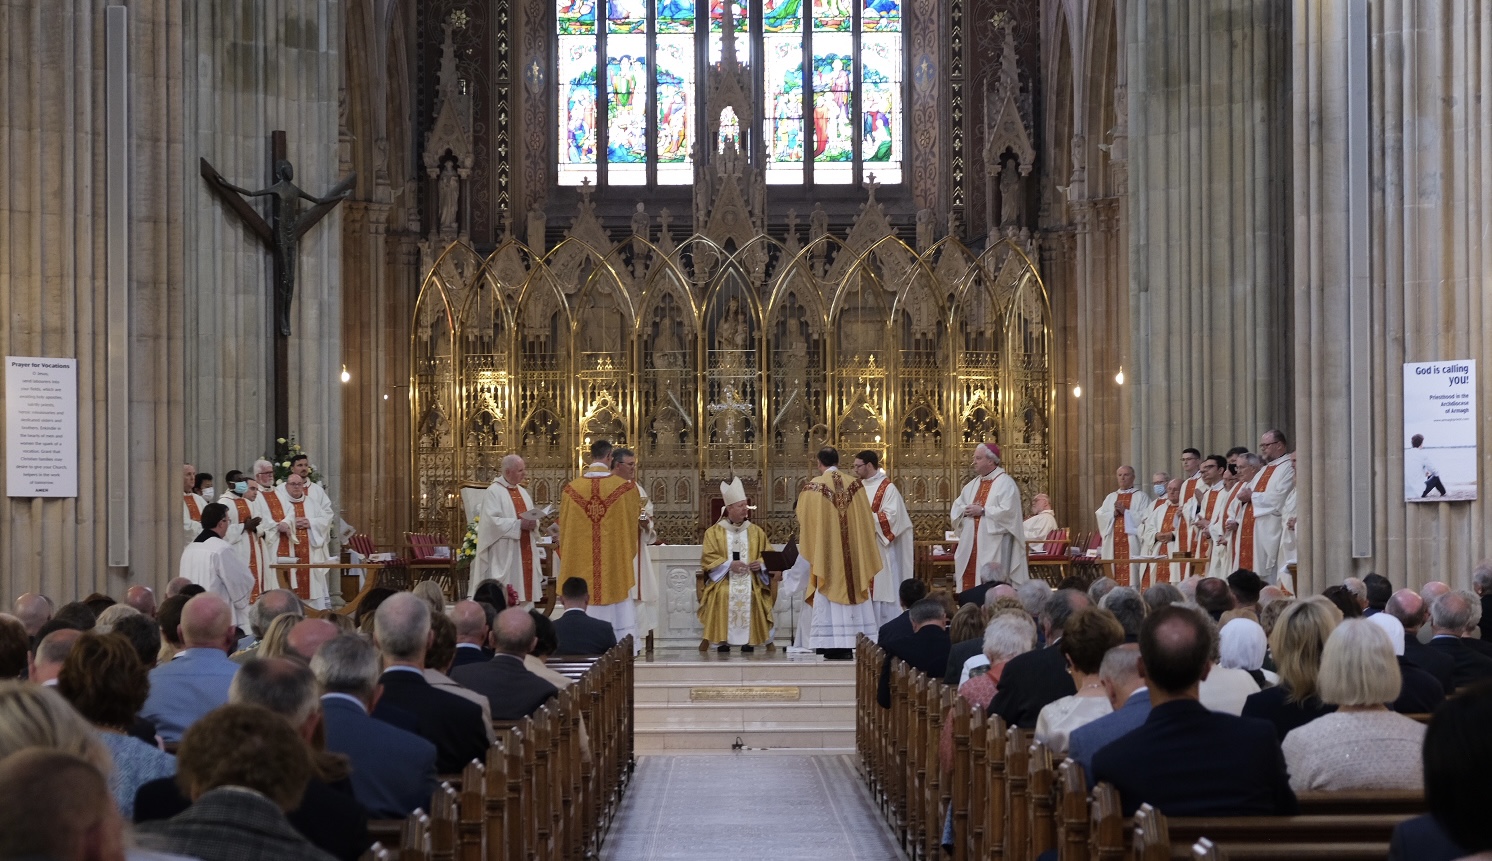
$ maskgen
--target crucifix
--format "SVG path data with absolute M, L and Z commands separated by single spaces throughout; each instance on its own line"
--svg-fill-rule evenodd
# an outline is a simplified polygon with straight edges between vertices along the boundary
M 271 185 L 259 191 L 251 191 L 231 184 L 204 158 L 200 158 L 200 173 L 208 185 L 268 248 L 273 256 L 272 288 L 275 341 L 273 360 L 273 417 L 275 439 L 289 436 L 288 340 L 291 334 L 291 306 L 294 295 L 299 242 L 306 232 L 350 194 L 356 180 L 355 172 L 340 181 L 325 197 L 316 198 L 293 184 L 293 169 L 288 159 L 286 134 L 282 129 L 271 133 Z M 245 197 L 271 197 L 270 219 L 269 223 L 246 201 Z M 314 204 L 308 209 L 299 211 L 300 199 Z

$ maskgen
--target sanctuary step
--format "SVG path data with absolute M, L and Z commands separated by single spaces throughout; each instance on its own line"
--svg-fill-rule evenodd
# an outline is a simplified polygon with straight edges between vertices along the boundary
M 754 654 L 703 652 L 692 649 L 662 649 L 649 656 L 639 656 L 635 668 L 635 750 L 639 753 L 729 752 L 738 741 L 746 749 L 842 751 L 854 750 L 855 711 L 855 675 L 852 661 L 825 661 L 817 655 L 789 655 L 781 649 L 769 652 L 759 648 Z

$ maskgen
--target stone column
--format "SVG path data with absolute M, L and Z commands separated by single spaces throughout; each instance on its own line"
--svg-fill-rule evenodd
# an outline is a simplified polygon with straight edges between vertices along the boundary
M 187 178 L 183 240 L 187 267 L 183 308 L 188 331 L 185 384 L 188 418 L 185 456 L 218 477 L 229 468 L 249 470 L 255 458 L 270 451 L 272 440 L 272 351 L 270 258 L 264 246 L 197 176 L 197 157 L 206 157 L 231 183 L 254 190 L 270 185 L 269 137 L 272 130 L 285 129 L 296 184 L 312 195 L 322 196 L 338 182 L 338 99 L 343 73 L 343 5 L 333 0 L 219 0 L 213 3 L 181 3 L 185 80 L 181 89 L 184 116 L 183 169 Z M 290 427 L 319 469 L 339 507 L 341 384 L 341 208 L 314 225 L 301 241 L 290 345 Z M 260 198 L 251 204 L 267 216 L 269 204 Z
M 1302 588 L 1314 591 L 1354 574 L 1376 571 L 1405 586 L 1437 578 L 1468 589 L 1471 564 L 1489 553 L 1487 483 L 1492 461 L 1484 433 L 1478 465 L 1481 498 L 1474 502 L 1411 504 L 1404 502 L 1402 362 L 1471 358 L 1479 363 L 1478 408 L 1485 417 L 1492 394 L 1488 382 L 1492 304 L 1486 300 L 1492 252 L 1482 238 L 1491 230 L 1487 203 L 1492 197 L 1492 115 L 1484 96 L 1492 82 L 1492 37 L 1485 9 L 1476 3 L 1428 4 L 1404 0 L 1367 4 L 1297 0 L 1294 5 L 1294 280 L 1296 409 L 1299 417 Z M 1351 168 L 1359 146 L 1365 170 L 1355 176 Z
M 1127 371 L 1136 466 L 1142 477 L 1159 467 L 1175 473 L 1182 447 L 1195 446 L 1209 455 L 1239 444 L 1255 449 L 1262 430 L 1277 425 L 1289 433 L 1292 425 L 1291 318 L 1288 307 L 1290 170 L 1289 7 L 1287 0 L 1138 0 L 1127 9 L 1130 300 L 1133 349 Z
M 106 291 L 106 61 L 104 5 L 100 0 L 56 0 L 0 5 L 0 162 L 7 170 L 0 197 L 0 354 L 78 358 L 78 497 L 71 499 L 3 498 L 0 505 L 0 591 L 7 599 L 23 591 L 40 590 L 64 602 L 97 590 L 120 595 L 131 581 L 159 587 L 174 573 L 181 544 L 179 479 L 185 416 L 182 394 L 183 345 L 188 334 L 183 312 L 182 196 L 183 186 L 180 19 L 178 2 L 149 0 L 128 3 L 129 257 L 127 308 L 110 309 Z M 123 426 L 110 426 L 107 414 L 107 338 L 111 312 L 128 317 L 129 415 Z M 108 568 L 108 479 L 117 478 L 128 501 L 129 568 Z M 128 434 L 129 462 L 110 463 L 104 441 L 114 434 Z

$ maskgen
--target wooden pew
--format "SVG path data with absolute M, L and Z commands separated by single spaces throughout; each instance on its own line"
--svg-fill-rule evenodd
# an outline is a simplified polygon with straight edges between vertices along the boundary
M 1027 786 L 1029 818 L 1027 829 L 1027 858 L 1034 859 L 1057 846 L 1056 799 L 1056 777 L 1051 750 L 1042 742 L 1033 740 L 1028 749 L 1028 771 Z
M 1352 842 L 1347 843 L 1285 844 L 1236 844 L 1225 846 L 1217 845 L 1207 838 L 1201 838 L 1192 846 L 1190 852 L 1178 857 L 1208 861 L 1246 861 L 1253 859 L 1276 861 L 1287 859 L 1302 861 L 1380 861 L 1388 855 L 1388 844 Z
M 1089 858 L 1088 835 L 1089 816 L 1088 795 L 1085 770 L 1075 760 L 1067 759 L 1059 765 L 1057 771 L 1055 808 L 1058 821 L 1058 832 L 1057 845 L 1059 861 L 1085 861 Z
M 1031 733 L 1018 727 L 1008 727 L 1005 745 L 1006 767 L 1004 857 L 1009 861 L 1030 861 L 1028 837 L 1029 819 L 1029 797 L 1027 793 L 1027 783 L 1029 776 L 1029 748 L 1031 741 Z

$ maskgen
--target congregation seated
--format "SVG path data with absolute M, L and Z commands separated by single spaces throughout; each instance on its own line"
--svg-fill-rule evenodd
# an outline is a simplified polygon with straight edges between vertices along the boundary
M 535 626 L 534 644 L 524 658 L 524 666 L 537 676 L 549 682 L 560 691 L 575 683 L 572 679 L 554 670 L 546 663 L 545 659 L 558 653 L 558 636 L 554 625 L 554 621 L 537 609 L 530 609 L 528 612 Z
M 190 806 L 169 818 L 141 823 L 135 829 L 141 844 L 148 849 L 212 861 L 229 858 L 244 861 L 329 861 L 335 856 L 316 846 L 293 826 L 286 813 L 301 806 L 313 773 L 311 751 L 285 720 L 262 706 L 229 704 L 206 715 L 188 729 L 182 741 L 178 764 L 180 784 L 188 789 Z
M 300 600 L 291 590 L 275 589 L 263 592 L 250 608 L 248 621 L 250 633 L 237 642 L 237 651 L 231 656 L 234 661 L 242 663 L 255 657 L 269 657 L 274 655 L 260 655 L 261 643 L 265 640 L 272 624 L 280 617 L 288 615 L 298 619 L 304 617 L 304 609 Z
M 1093 772 L 1093 757 L 1096 752 L 1142 725 L 1148 717 L 1151 707 L 1149 690 L 1139 671 L 1139 648 L 1137 644 L 1125 643 L 1110 649 L 1103 657 L 1098 676 L 1112 711 L 1072 730 L 1068 738 L 1068 757 L 1081 764 L 1091 784 Z
M 1261 595 L 1266 584 L 1256 572 L 1246 569 L 1238 569 L 1226 578 L 1233 601 L 1233 609 L 1251 612 L 1256 618 L 1260 608 Z
M 173 659 L 184 647 L 181 638 L 181 616 L 186 603 L 193 597 L 178 594 L 169 597 L 161 604 L 156 617 L 162 641 L 156 660 L 157 665 L 163 664 Z
M 17 679 L 26 675 L 31 657 L 31 643 L 21 622 L 14 617 L 7 614 L 0 614 L 0 679 Z
M 126 858 L 124 824 L 113 803 L 103 777 L 91 762 L 59 750 L 33 746 L 0 759 L 0 859 L 76 859 L 80 861 L 122 861 Z
M 251 659 L 283 658 L 288 656 L 287 643 L 291 631 L 300 620 L 299 617 L 289 614 L 284 614 L 274 619 L 254 648 L 252 655 L 247 655 L 241 659 L 236 655 L 232 656 L 238 664 Z
M 954 597 L 955 608 L 967 605 L 983 607 L 990 593 L 1003 587 L 1007 589 L 1011 588 L 1001 578 L 999 564 L 991 562 L 986 564 L 979 572 L 979 582 L 970 588 L 957 593 Z
M 496 739 L 488 698 L 464 686 L 450 677 L 458 652 L 456 640 L 456 626 L 445 613 L 432 613 L 430 643 L 425 656 L 423 672 L 426 680 L 432 687 L 455 695 L 474 703 L 481 709 L 484 723 L 488 731 L 489 743 Z
M 1115 589 L 1119 587 L 1118 581 L 1108 575 L 1095 579 L 1087 591 L 1088 597 L 1094 606 L 1099 606 L 1103 599 Z
M 1454 679 L 1455 667 L 1454 660 L 1448 655 L 1428 645 L 1428 637 L 1420 637 L 1422 627 L 1428 632 L 1429 605 L 1418 593 L 1410 589 L 1404 589 L 1393 592 L 1385 606 L 1385 614 L 1391 616 L 1400 622 L 1404 630 L 1404 655 L 1405 661 L 1430 674 L 1441 684 L 1444 695 L 1449 695 L 1455 691 Z
M 1389 861 L 1452 861 L 1456 859 L 1484 859 L 1492 852 L 1492 830 L 1487 827 L 1487 813 L 1492 797 L 1485 775 L 1492 769 L 1492 739 L 1485 730 L 1492 722 L 1492 685 L 1477 684 L 1439 708 L 1426 729 L 1421 756 L 1426 800 L 1431 813 L 1403 822 L 1394 829 L 1390 844 Z
M 1281 614 L 1270 636 L 1270 649 L 1280 680 L 1278 684 L 1247 697 L 1241 716 L 1266 720 L 1274 726 L 1278 739 L 1282 741 L 1289 732 L 1336 709 L 1321 702 L 1317 693 L 1317 680 L 1321 654 L 1326 640 L 1341 618 L 1334 605 L 1320 596 L 1295 602 Z
M 43 595 L 29 592 L 18 596 L 12 607 L 12 614 L 23 626 L 28 637 L 34 642 L 41 627 L 52 618 L 54 607 L 50 599 Z
M 372 842 L 367 829 L 367 811 L 357 802 L 349 776 L 348 762 L 343 756 L 327 753 L 318 733 L 322 716 L 318 687 L 310 669 L 299 663 L 286 658 L 259 658 L 245 664 L 230 688 L 229 707 L 251 706 L 266 709 L 300 738 L 310 758 L 311 772 L 300 801 L 286 811 L 290 825 L 314 845 L 343 861 L 356 861 Z M 182 791 L 189 783 L 182 779 L 154 781 L 142 786 L 136 797 L 136 822 L 148 822 L 172 818 L 187 810 L 191 800 Z
M 1430 608 L 1430 620 L 1433 634 L 1429 643 L 1430 648 L 1451 659 L 1453 664 L 1452 683 L 1457 689 L 1492 677 L 1492 658 L 1474 650 L 1464 639 L 1474 625 L 1474 613 L 1479 610 L 1479 601 L 1470 593 L 1458 590 L 1446 593 L 1435 599 Z
M 1144 619 L 1150 610 L 1140 592 L 1132 587 L 1120 586 L 1110 590 L 1097 602 L 1100 607 L 1109 611 L 1119 623 L 1124 633 L 1124 643 L 1138 643 L 1138 634 Z
M 155 779 L 172 777 L 176 771 L 176 759 L 154 745 L 130 734 L 149 689 L 148 675 L 130 643 L 120 635 L 89 632 L 82 635 L 68 655 L 58 676 L 57 690 L 94 727 L 99 739 L 109 751 L 113 762 L 113 769 L 108 778 L 109 789 L 125 819 L 132 819 L 135 796 L 140 786 Z
M 437 770 L 443 774 L 460 772 L 471 759 L 485 759 L 489 736 L 479 706 L 461 697 L 432 687 L 425 678 L 423 670 L 431 632 L 431 611 L 427 603 L 407 592 L 398 592 L 383 601 L 374 615 L 374 640 L 383 658 L 385 669 L 380 679 L 383 693 L 373 711 L 373 716 L 418 734 L 434 744 L 437 750 Z
M 1200 580 L 1195 587 L 1195 601 L 1211 618 L 1215 622 L 1219 622 L 1221 615 L 1235 608 L 1235 599 L 1227 580 L 1216 577 L 1207 577 Z
M 1176 585 L 1169 583 L 1157 583 L 1145 589 L 1143 596 L 1149 612 L 1153 612 L 1161 607 L 1183 602 L 1184 598 L 1181 592 Z
M 1471 578 L 1472 584 L 1472 590 L 1477 597 L 1481 610 L 1481 615 L 1478 625 L 1478 637 L 1483 640 L 1492 641 L 1492 637 L 1487 636 L 1492 625 L 1492 560 L 1481 560 L 1473 569 Z
M 1399 694 L 1389 707 L 1392 711 L 1402 714 L 1427 714 L 1433 712 L 1445 699 L 1444 689 L 1436 678 L 1408 661 L 1405 656 L 1406 636 L 1402 623 L 1388 612 L 1380 612 L 1368 617 L 1369 622 L 1383 630 L 1388 637 L 1401 678 L 1401 685 Z
M 1061 589 L 1049 595 L 1041 612 L 1041 625 L 1044 632 L 1045 646 L 1012 659 L 1004 668 L 988 713 L 999 715 L 1009 725 L 1034 730 L 1042 707 L 1062 697 L 1074 695 L 1077 691 L 1072 679 L 1065 671 L 1066 659 L 1059 648 L 1065 626 L 1073 615 L 1091 604 L 1086 593 L 1076 589 Z
M 455 650 L 452 668 L 490 660 L 494 653 L 489 648 L 491 627 L 486 610 L 483 605 L 471 600 L 458 601 L 448 614 L 455 627 Z
M 908 579 L 901 582 L 898 591 L 900 603 L 904 612 L 880 626 L 877 639 L 878 644 L 885 646 L 894 640 L 913 634 L 909 615 L 910 607 L 926 596 L 929 590 L 927 584 L 918 579 Z
M 1200 702 L 1209 709 L 1241 716 L 1247 697 L 1260 692 L 1262 674 L 1257 677 L 1243 664 L 1252 664 L 1256 673 L 1262 665 L 1265 649 L 1262 627 L 1247 617 L 1231 618 L 1216 631 L 1216 653 L 1212 656 L 1213 666 L 1202 682 L 1199 690 Z
M 179 741 L 188 727 L 203 715 L 227 702 L 228 688 L 239 666 L 227 657 L 236 643 L 231 606 L 215 595 L 199 594 L 186 602 L 181 611 L 180 635 L 184 649 L 171 660 L 152 669 L 149 674 L 149 694 L 141 710 L 141 715 L 154 724 L 160 737 L 168 744 Z
M 1298 792 L 1348 790 L 1420 790 L 1423 786 L 1420 757 L 1425 731 L 1423 724 L 1387 709 L 1385 704 L 1398 698 L 1400 690 L 1400 672 L 1387 634 L 1369 619 L 1346 619 L 1332 631 L 1324 647 L 1317 683 L 1321 701 L 1338 709 L 1288 733 L 1282 744 L 1293 790 Z
M 83 630 L 72 628 L 58 628 L 42 636 L 37 644 L 27 677 L 30 682 L 47 686 L 55 686 L 62 666 L 73 646 L 82 635 Z
M 1343 618 L 1361 618 L 1364 605 L 1353 592 L 1344 584 L 1329 587 L 1322 592 L 1321 597 L 1334 605 L 1338 610 Z M 1349 582 L 1356 578 L 1348 578 Z
M 323 618 L 304 618 L 294 622 L 285 638 L 281 656 L 307 666 L 321 645 L 340 635 L 341 631 L 337 625 Z
M 1056 700 L 1041 708 L 1035 728 L 1035 738 L 1046 745 L 1055 756 L 1065 756 L 1068 749 L 1068 737 L 1073 730 L 1112 712 L 1112 707 L 1098 672 L 1106 652 L 1124 642 L 1124 629 L 1110 611 L 1096 607 L 1089 607 L 1075 613 L 1066 625 L 1058 647 L 1066 662 L 1068 674 L 1074 683 L 1076 693 Z
M 988 667 L 974 674 L 958 688 L 958 695 L 969 703 L 973 710 L 985 709 L 994 696 L 1000 675 L 1009 660 L 1034 648 L 1035 640 L 1035 624 L 1023 609 L 1003 610 L 991 619 L 981 638 L 983 656 L 989 663 Z M 942 770 L 947 773 L 952 771 L 954 751 L 953 723 L 951 710 L 948 718 L 944 721 L 939 751 Z
M 1198 700 L 1200 683 L 1209 668 L 1213 633 L 1195 611 L 1182 607 L 1165 607 L 1147 617 L 1140 639 L 1140 672 L 1148 687 L 1152 706 L 1144 723 L 1117 742 L 1106 745 L 1093 755 L 1093 780 L 1112 784 L 1119 794 L 1124 815 L 1131 815 L 1144 802 L 1172 816 L 1294 815 L 1297 805 L 1274 729 L 1260 721 L 1209 711 Z
M 94 630 L 102 634 L 110 633 L 117 622 L 129 616 L 136 616 L 140 615 L 139 611 L 126 604 L 117 603 L 110 606 L 100 613 Z
M 1005 614 L 1017 614 L 1034 628 L 1034 622 L 1017 598 L 1002 595 L 997 597 L 992 591 L 987 598 L 991 599 L 979 617 L 984 620 L 983 627 L 973 639 L 952 644 L 944 677 L 944 683 L 960 687 L 973 677 L 987 674 L 990 664 L 985 648 L 984 637 L 994 619 Z M 994 696 L 993 683 L 998 680 L 998 672 L 991 681 L 990 697 Z M 980 708 L 987 707 L 989 698 L 984 698 Z M 1018 653 L 1023 653 L 1034 647 L 1034 643 Z M 1001 660 L 1008 660 L 1013 654 Z
M 55 689 L 24 682 L 0 681 L 0 760 L 27 748 L 47 748 L 78 757 L 92 765 L 106 782 L 114 767 L 108 749 L 99 738 L 95 730 Z
M 965 680 L 964 665 L 971 658 L 982 653 L 982 636 L 992 607 L 980 605 L 967 604 L 958 607 L 949 621 L 947 630 L 950 643 L 950 649 L 943 676 L 945 683 L 957 686 Z
M 1375 573 L 1370 573 L 1363 578 L 1366 598 L 1366 606 L 1363 612 L 1364 618 L 1370 618 L 1385 611 L 1387 602 L 1391 596 L 1393 590 L 1391 582 L 1385 576 Z
M 499 612 L 493 634 L 493 642 L 496 654 L 491 660 L 477 664 L 470 664 L 452 670 L 452 679 L 468 688 L 488 698 L 493 720 L 506 721 L 520 720 L 536 711 L 559 691 L 556 687 L 528 670 L 524 663 L 536 640 L 534 622 L 527 611 L 517 606 Z
M 378 687 L 379 657 L 376 649 L 356 635 L 341 635 L 320 647 L 310 665 L 320 687 L 326 749 L 347 757 L 351 767 L 350 778 L 354 796 L 374 818 L 401 817 L 428 805 L 437 784 L 436 747 L 427 740 L 372 717 L 369 712 Z
M 887 657 L 882 669 L 876 698 L 882 708 L 891 708 L 890 683 L 891 666 L 895 658 L 904 661 L 912 668 L 936 678 L 946 669 L 950 647 L 945 604 L 937 598 L 927 597 L 914 604 L 908 612 L 913 629 L 912 636 L 896 640 L 884 647 Z
M 589 584 L 582 578 L 572 577 L 566 579 L 562 585 L 560 601 L 565 611 L 554 621 L 558 640 L 558 653 L 567 656 L 600 656 L 618 644 L 616 634 L 610 622 L 592 617 L 587 612 L 590 597 Z

